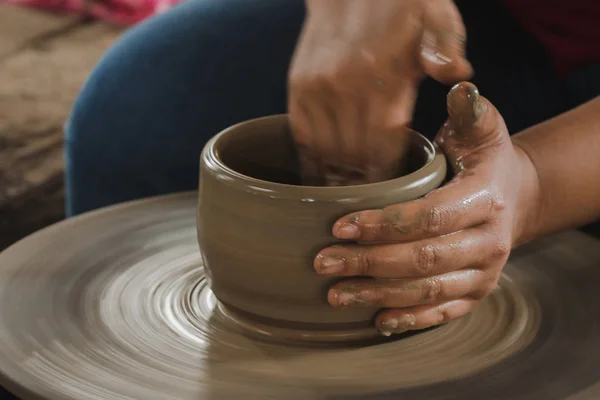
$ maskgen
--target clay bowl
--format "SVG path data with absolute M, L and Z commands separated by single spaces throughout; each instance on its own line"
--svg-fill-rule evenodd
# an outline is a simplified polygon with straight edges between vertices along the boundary
M 331 233 L 332 224 L 340 217 L 350 212 L 382 207 L 419 198 L 442 184 L 446 174 L 446 158 L 423 136 L 411 130 L 406 163 L 406 175 L 387 181 L 373 184 L 337 187 L 300 186 L 296 151 L 291 138 L 286 115 L 278 115 L 247 121 L 228 128 L 207 143 L 201 155 L 198 213 L 198 238 L 210 286 L 219 303 L 220 309 L 229 320 L 247 333 L 286 342 L 349 342 L 378 336 L 373 321 L 377 309 L 335 309 L 328 304 L 326 297 L 328 288 L 338 279 L 318 275 L 313 268 L 313 260 L 319 250 L 336 242 Z

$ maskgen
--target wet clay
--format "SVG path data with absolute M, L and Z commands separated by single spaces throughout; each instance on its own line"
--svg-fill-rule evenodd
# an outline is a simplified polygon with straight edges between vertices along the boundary
M 600 397 L 600 320 L 600 241 L 578 232 L 569 232 L 539 241 L 513 253 L 498 287 L 473 313 L 444 326 L 404 338 L 393 338 L 371 346 L 313 348 L 270 343 L 245 336 L 239 325 L 223 315 L 210 288 L 196 240 L 196 193 L 155 198 L 113 207 L 70 219 L 30 236 L 0 254 L 0 383 L 27 400 L 99 399 L 158 400 L 311 399 L 394 399 L 413 400 L 516 399 L 539 400 L 556 399 L 595 400 Z
M 446 159 L 425 137 L 413 131 L 406 132 L 410 156 L 401 164 L 405 167 L 397 172 L 398 178 L 371 184 L 337 187 L 302 186 L 295 146 L 289 129 L 287 116 L 279 115 L 248 121 L 225 130 L 206 145 L 201 158 L 198 215 L 198 237 L 210 285 L 225 312 L 251 333 L 261 335 L 265 338 L 317 342 L 330 342 L 358 340 L 379 336 L 372 321 L 378 309 L 334 309 L 327 301 L 327 291 L 338 279 L 316 274 L 313 267 L 313 259 L 321 249 L 336 242 L 331 233 L 334 222 L 347 213 L 383 207 L 419 198 L 439 186 L 446 176 Z

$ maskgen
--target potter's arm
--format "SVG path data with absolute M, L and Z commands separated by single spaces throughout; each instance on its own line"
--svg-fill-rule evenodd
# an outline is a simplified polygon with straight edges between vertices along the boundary
M 527 228 L 519 241 L 522 243 L 536 237 L 564 229 L 580 226 L 600 218 L 600 96 L 593 100 L 555 118 L 528 129 L 513 137 L 513 142 L 524 150 L 530 158 L 537 174 L 536 200 L 534 210 L 526 224 Z

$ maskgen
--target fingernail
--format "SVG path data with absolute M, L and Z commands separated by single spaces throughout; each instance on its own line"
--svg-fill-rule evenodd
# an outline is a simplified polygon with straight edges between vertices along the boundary
M 321 273 L 330 274 L 340 273 L 344 269 L 345 261 L 343 257 L 334 256 L 328 255 L 318 254 L 316 262 L 318 271 Z
M 356 239 L 360 236 L 360 232 L 357 226 L 352 224 L 346 223 L 336 223 L 334 226 L 334 236 L 340 239 Z
M 487 110 L 487 106 L 480 98 L 479 92 L 476 86 L 469 82 L 461 82 L 452 87 L 447 96 L 447 106 L 450 119 L 455 129 L 460 133 L 462 129 L 468 128 L 475 124 Z
M 381 320 L 379 328 L 381 332 L 384 332 L 388 334 L 388 335 L 397 330 L 398 324 L 398 320 L 396 319 L 387 319 L 382 321 Z
M 332 307 L 339 307 L 343 306 L 341 298 L 340 298 L 342 293 L 340 290 L 336 289 L 330 289 L 328 293 L 328 301 Z
M 427 31 L 423 35 L 421 46 L 421 54 L 422 58 L 432 63 L 440 65 L 444 65 L 450 63 L 452 59 L 440 53 L 437 35 L 432 32 Z
M 361 291 L 357 291 L 346 289 L 334 289 L 330 291 L 329 299 L 331 304 L 335 307 L 369 307 L 373 306 L 374 296 L 370 292 L 365 290 Z
M 400 318 L 391 318 L 382 320 L 379 325 L 379 329 L 381 333 L 386 336 L 389 336 L 389 334 L 397 334 L 405 332 L 414 326 L 416 322 L 415 315 L 409 314 L 405 316 Z
M 424 46 L 423 46 L 421 50 L 421 54 L 422 58 L 432 63 L 439 65 L 444 65 L 449 63 L 452 61 L 449 57 L 445 56 L 434 49 Z

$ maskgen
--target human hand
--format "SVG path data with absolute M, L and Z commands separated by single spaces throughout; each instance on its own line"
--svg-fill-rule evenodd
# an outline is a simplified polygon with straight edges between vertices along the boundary
M 343 185 L 380 181 L 394 176 L 404 149 L 404 130 L 411 120 L 418 86 L 423 76 L 428 75 L 442 82 L 452 84 L 470 77 L 472 73 L 470 65 L 464 57 L 465 30 L 459 13 L 452 0 L 339 0 L 335 1 L 307 0 L 308 14 L 289 73 L 289 112 L 292 131 L 299 149 L 302 170 L 307 184 Z
M 512 142 L 502 118 L 494 106 L 478 94 L 477 88 L 468 82 L 453 86 L 447 97 L 449 119 L 437 135 L 436 144 L 442 148 L 455 173 L 453 179 L 446 185 L 417 200 L 380 209 L 358 212 L 343 217 L 334 224 L 333 233 L 336 238 L 356 243 L 331 246 L 321 251 L 315 258 L 314 267 L 319 274 L 348 277 L 329 290 L 328 299 L 333 307 L 374 307 L 385 308 L 376 316 L 376 326 L 385 335 L 424 328 L 448 322 L 468 313 L 495 288 L 511 249 L 519 240 L 528 216 L 537 200 L 537 176 L 532 163 L 523 151 Z

